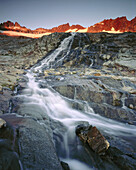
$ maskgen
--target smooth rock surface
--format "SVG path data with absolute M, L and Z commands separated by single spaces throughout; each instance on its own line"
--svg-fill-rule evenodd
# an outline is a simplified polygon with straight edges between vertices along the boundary
M 60 162 L 57 157 L 54 145 L 50 136 L 45 126 L 40 124 L 36 121 L 31 118 L 16 117 L 16 115 L 14 114 L 4 114 L 6 115 L 0 117 L 6 120 L 9 125 L 8 127 L 9 129 L 9 133 L 13 128 L 14 134 L 13 132 L 15 138 L 11 138 L 10 140 L 17 141 L 13 147 L 18 149 L 15 151 L 19 153 L 19 158 L 21 162 L 24 169 L 45 169 L 49 170 L 56 169 L 61 170 L 62 168 Z M 4 138 L 9 136 L 7 134 L 8 132 L 2 132 L 1 134 Z M 9 155 L 13 154 L 14 156 L 14 152 L 11 153 L 11 154 L 5 151 L 4 150 L 1 154 L 4 152 Z M 15 156 L 10 160 L 16 161 Z M 10 164 L 11 169 L 15 167 L 14 166 Z M 11 145 L 7 144 L 7 148 Z M 5 159 L 4 156 L 3 159 Z

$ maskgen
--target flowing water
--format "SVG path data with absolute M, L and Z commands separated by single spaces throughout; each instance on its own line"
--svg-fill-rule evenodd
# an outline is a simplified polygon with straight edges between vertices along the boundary
M 61 160 L 63 160 L 68 163 L 71 169 L 72 170 L 87 170 L 93 168 L 94 167 L 90 167 L 72 155 L 72 150 L 77 150 L 74 148 L 76 143 L 75 127 L 83 122 L 88 122 L 92 125 L 97 127 L 97 128 L 102 130 L 105 133 L 113 136 L 120 137 L 126 136 L 130 137 L 136 135 L 136 130 L 135 126 L 122 123 L 109 119 L 103 117 L 94 113 L 92 109 L 88 106 L 86 104 L 86 108 L 84 112 L 78 111 L 70 107 L 68 102 L 57 93 L 50 88 L 41 88 L 39 87 L 40 79 L 38 82 L 35 78 L 38 73 L 33 72 L 35 71 L 42 72 L 42 69 L 45 68 L 49 67 L 51 62 L 53 63 L 56 59 L 59 54 L 63 51 L 66 54 L 62 57 L 64 57 L 69 54 L 70 48 L 75 34 L 72 34 L 72 35 L 62 41 L 60 45 L 52 54 L 48 56 L 43 60 L 41 61 L 40 65 L 36 66 L 35 66 L 27 72 L 26 76 L 28 77 L 28 86 L 25 93 L 21 96 L 25 99 L 27 106 L 27 103 L 37 106 L 37 107 L 42 109 L 43 113 L 44 115 L 44 113 L 48 114 L 49 118 L 55 121 L 55 122 L 59 122 L 63 125 L 64 129 L 60 133 L 60 130 L 55 129 L 54 132 L 57 137 L 57 134 L 61 135 L 62 139 L 60 141 L 56 142 L 56 148 L 58 148 L 58 154 Z M 54 139 L 57 140 L 57 138 Z

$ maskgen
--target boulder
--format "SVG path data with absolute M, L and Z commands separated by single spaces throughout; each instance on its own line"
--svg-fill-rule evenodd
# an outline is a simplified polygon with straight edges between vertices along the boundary
M 105 153 L 107 149 L 108 151 L 108 149 L 110 145 L 109 143 L 96 127 L 90 126 L 92 125 L 88 126 L 83 125 L 79 125 L 76 127 L 76 131 L 77 137 L 78 135 L 80 139 L 83 143 L 87 143 L 92 150 L 100 155 L 106 154 Z
M 21 152 L 20 155 L 23 166 L 24 164 L 24 169 L 45 169 L 49 170 L 56 169 L 62 170 L 61 165 L 57 156 L 56 153 L 54 145 L 50 136 L 48 133 L 46 128 L 38 123 L 32 119 L 26 119 L 24 123 L 23 122 L 23 127 L 20 127 L 19 131 L 20 141 Z

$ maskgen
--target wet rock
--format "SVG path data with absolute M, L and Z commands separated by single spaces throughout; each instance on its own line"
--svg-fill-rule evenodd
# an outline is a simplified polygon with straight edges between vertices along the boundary
M 21 151 L 20 156 L 25 169 L 50 169 L 48 170 L 57 169 L 62 169 L 59 161 L 55 151 L 54 145 L 45 127 L 43 126 L 42 126 L 35 121 L 31 119 L 26 119 L 25 122 L 24 127 L 20 128 L 19 133 L 20 137 L 20 141 Z
M 62 160 L 61 163 L 63 170 L 70 170 L 70 169 L 67 163 L 63 162 Z
M 6 145 L 11 148 L 15 148 L 17 154 L 18 151 L 19 156 L 18 160 L 19 158 L 21 160 L 23 168 L 26 169 L 46 169 L 50 170 L 55 169 L 62 169 L 60 162 L 56 154 L 56 153 L 52 139 L 47 129 L 47 128 L 31 118 L 27 118 L 19 117 L 15 116 L 15 114 L 6 114 L 1 117 L 9 123 L 9 127 L 6 132 L 1 132 L 1 128 L 0 131 L 0 138 L 7 139 L 8 137 L 8 139 L 11 144 Z M 11 161 L 16 162 L 16 156 L 15 158 L 14 153 L 10 154 L 9 152 L 5 152 L 11 156 L 12 154 L 12 157 Z M 7 158 L 3 155 L 3 160 Z M 16 141 L 17 142 L 12 142 L 12 141 Z M 3 150 L 2 155 L 4 151 Z M 14 165 L 11 166 L 14 167 Z
M 87 143 L 93 151 L 99 154 L 100 155 L 106 154 L 105 153 L 107 149 L 108 149 L 110 145 L 108 141 L 105 138 L 99 131 L 96 127 L 88 126 L 87 127 L 83 125 L 80 125 L 76 127 L 76 133 L 79 137 L 80 139 L 83 143 Z
M 75 88 L 74 87 L 70 85 L 65 85 L 67 86 L 58 86 L 52 87 L 62 95 L 67 97 L 70 98 L 74 99 L 74 94 Z
M 87 155 L 85 156 L 90 158 L 95 168 L 104 170 L 107 169 L 107 170 L 110 169 L 135 169 L 136 165 L 135 160 L 136 159 L 135 154 L 134 148 L 130 145 L 128 149 L 128 143 L 122 143 L 124 142 L 120 139 L 114 139 L 111 135 L 111 138 L 107 136 L 109 143 L 110 141 L 110 147 L 106 140 L 106 147 L 109 146 L 107 150 L 102 153 L 98 153 L 93 150 L 88 143 L 88 134 L 88 130 L 90 126 L 83 124 L 85 125 L 81 125 L 77 126 L 76 131 L 77 134 L 82 142 Z M 89 140 L 89 142 L 91 141 L 91 145 L 92 147 L 92 143 L 94 144 L 94 148 L 96 149 L 98 145 L 98 144 L 102 143 L 103 139 L 103 137 L 101 142 L 101 137 L 99 138 L 99 134 L 95 129 L 94 131 L 98 136 L 98 138 L 95 137 L 97 136 L 91 136 L 93 138 L 92 140 Z M 93 143 L 93 140 L 96 141 Z M 100 140 L 100 142 L 97 141 Z M 92 129 L 92 126 L 91 127 Z M 90 135 L 90 132 L 89 134 Z
M 136 74 L 135 58 L 136 54 L 135 45 L 136 36 L 135 33 L 113 34 L 102 33 L 94 34 L 80 34 L 78 33 L 73 41 L 72 48 L 69 52 L 68 56 L 64 55 L 68 52 L 61 53 L 56 60 L 56 63 L 53 67 L 65 66 L 64 70 L 53 70 L 49 72 L 43 70 L 47 78 L 47 82 L 57 91 L 62 95 L 71 99 L 71 107 L 80 110 L 85 111 L 85 103 L 93 109 L 95 113 L 113 119 L 133 124 L 136 120 L 135 104 L 136 84 L 135 76 Z M 14 127 L 17 126 L 19 130 L 19 139 L 21 151 L 19 154 L 25 168 L 31 169 L 35 169 L 38 167 L 40 169 L 59 169 L 61 166 L 56 154 L 52 140 L 52 132 L 49 126 L 48 117 L 46 111 L 35 106 L 27 100 L 27 107 L 19 97 L 9 102 L 12 94 L 11 89 L 13 90 L 20 75 L 24 74 L 24 69 L 27 69 L 52 53 L 54 49 L 58 47 L 61 41 L 71 34 L 55 33 L 49 36 L 45 36 L 36 40 L 26 39 L 18 39 L 11 37 L 0 37 L 0 64 L 0 74 L 2 75 L 0 78 L 0 115 L 9 111 L 10 104 L 12 104 L 12 110 L 10 107 L 10 111 L 14 111 L 22 116 L 30 116 L 18 122 L 16 118 L 14 118 Z M 110 161 L 115 163 L 120 168 L 107 166 L 107 169 L 134 169 L 133 167 L 134 162 L 131 147 L 127 150 L 130 150 L 129 156 L 121 152 L 117 152 L 113 149 L 111 152 L 110 147 L 106 152 L 108 156 L 98 160 L 98 165 L 99 169 L 105 169 L 102 162 L 109 159 L 108 166 Z M 91 149 L 95 151 L 93 156 L 96 157 L 104 153 L 107 147 L 105 140 L 94 127 L 88 127 L 88 129 L 81 133 L 80 136 L 88 145 Z M 55 123 L 51 126 L 60 144 L 62 138 L 61 133 L 61 126 L 58 130 L 60 134 L 57 136 L 58 132 L 57 132 Z M 89 69 L 86 73 L 86 67 L 88 67 L 93 64 L 93 68 L 105 68 L 102 70 L 95 70 Z M 3 139 L 7 139 L 7 132 L 3 134 Z M 58 75 L 63 77 L 63 81 L 60 82 L 61 78 L 57 79 Z M 61 57 L 64 57 L 64 61 L 58 62 Z M 80 70 L 72 71 L 73 67 Z M 42 84 L 41 87 L 46 88 L 46 85 Z M 27 95 L 32 92 L 26 91 Z M 99 136 L 101 140 L 99 144 Z M 124 144 L 123 148 L 127 148 Z M 97 165 L 97 157 L 95 160 Z M 65 72 L 70 67 L 69 71 Z M 24 83 L 23 88 L 26 87 Z M 14 156 L 13 150 L 12 155 Z M 11 122 L 11 117 L 9 121 Z M 15 152 L 17 153 L 17 148 Z
M 100 114 L 100 115 L 108 118 L 117 120 L 129 123 L 130 121 L 133 124 L 135 124 L 136 119 L 136 115 L 135 111 L 122 108 L 113 106 L 110 105 L 105 103 L 103 104 L 93 103 L 89 103 L 89 104 L 93 109 L 96 114 Z
M 136 167 L 135 159 L 132 155 L 132 158 L 131 155 L 124 154 L 123 152 L 115 147 L 111 147 L 107 150 L 107 154 L 101 158 L 104 160 L 109 160 L 109 162 L 113 162 L 117 167 L 117 168 L 122 169 L 126 169 L 130 170 L 128 169 L 132 170 L 130 169 L 134 170 Z
M 75 72 L 76 72 L 76 75 L 70 74 L 72 75 L 68 76 L 69 71 L 67 69 L 67 73 L 62 77 L 64 77 L 63 81 L 59 81 L 59 82 L 54 79 L 50 82 L 49 83 L 54 89 L 62 95 L 68 98 L 72 99 L 76 99 L 76 101 L 76 102 L 73 102 L 72 107 L 76 108 L 77 109 L 83 110 L 82 105 L 82 104 L 77 105 L 77 103 L 75 103 L 78 101 L 82 103 L 83 102 L 87 102 L 94 110 L 94 112 L 108 118 L 115 119 L 121 121 L 130 123 L 131 122 L 135 123 L 134 122 L 136 121 L 135 106 L 135 100 L 134 94 L 130 93 L 131 92 L 135 90 L 136 89 L 135 82 L 128 77 L 125 80 L 125 76 L 121 76 L 116 73 L 116 74 L 112 73 L 112 71 L 106 70 L 102 70 L 102 71 L 94 69 L 88 68 L 87 70 L 87 68 L 83 70 L 78 68 Z M 128 107 L 123 107 L 124 105 Z

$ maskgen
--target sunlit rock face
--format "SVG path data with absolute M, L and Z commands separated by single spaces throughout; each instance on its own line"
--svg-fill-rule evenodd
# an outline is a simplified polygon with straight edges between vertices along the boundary
M 15 25 L 13 22 L 10 21 L 6 21 L 8 22 L 5 22 L 1 24 L 0 25 L 0 30 L 2 30 L 2 34 L 5 34 L 9 36 L 23 36 L 33 38 L 37 38 L 41 37 L 45 35 L 48 35 L 52 33 L 59 32 L 87 32 L 87 28 L 85 28 L 79 25 L 74 25 L 70 26 L 69 23 L 60 25 L 57 27 L 55 27 L 51 29 L 38 28 L 34 30 L 26 29 L 28 28 L 20 26 L 16 21 Z
M 7 30 L 20 32 L 29 33 L 31 32 L 31 30 L 23 26 L 20 26 L 16 21 L 15 24 L 13 22 L 9 21 L 5 22 L 0 24 L 0 29 L 3 30 Z
M 128 21 L 126 17 L 119 17 L 115 19 L 109 19 L 101 21 L 103 22 L 98 23 L 93 26 L 91 26 L 88 28 L 88 32 L 106 32 L 104 31 L 112 33 L 131 32 L 136 32 L 136 17 L 130 21 Z
M 48 35 L 55 32 L 82 32 L 80 33 L 86 32 L 93 33 L 102 32 L 115 33 L 132 32 L 136 32 L 136 17 L 130 21 L 128 21 L 126 17 L 119 17 L 115 19 L 110 19 L 104 20 L 101 22 L 97 23 L 94 25 L 86 28 L 80 25 L 72 25 L 71 27 L 69 23 L 68 23 L 60 25 L 57 27 L 53 27 L 52 29 L 38 28 L 34 30 L 29 29 L 23 26 L 20 26 L 16 21 L 15 24 L 13 22 L 9 21 L 0 24 L 1 35 L 2 34 L 4 34 L 10 36 L 23 36 L 33 38 L 37 38 L 41 37 L 45 35 Z

